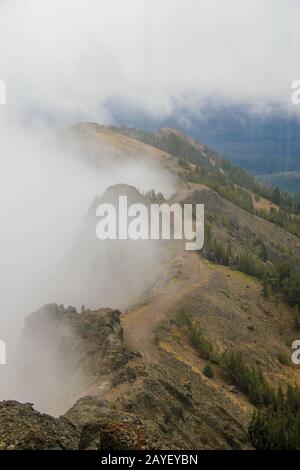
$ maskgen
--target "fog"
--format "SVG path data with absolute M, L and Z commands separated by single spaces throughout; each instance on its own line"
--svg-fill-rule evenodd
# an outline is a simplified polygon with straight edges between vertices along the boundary
M 72 123 L 85 120 L 111 123 L 111 116 L 106 104 L 109 98 L 116 97 L 123 98 L 156 115 L 165 116 L 172 111 L 173 101 L 189 106 L 208 97 L 230 101 L 255 103 L 274 101 L 286 104 L 291 103 L 291 83 L 299 78 L 300 62 L 300 32 L 297 24 L 300 14 L 299 0 L 109 0 L 0 0 L 0 79 L 6 80 L 9 108 L 27 121 Z
M 7 343 L 7 366 L 1 366 L 0 386 L 0 398 L 28 399 L 28 393 L 24 396 L 20 384 L 21 364 L 24 359 L 17 354 L 24 317 L 47 303 L 73 305 L 80 311 L 81 306 L 94 309 L 101 307 L 127 308 L 155 282 L 156 271 L 162 263 L 161 251 L 156 245 L 148 245 L 146 249 L 138 245 L 118 247 L 100 247 L 102 242 L 96 239 L 96 216 L 92 222 L 86 217 L 96 196 L 100 195 L 112 184 L 125 183 L 135 186 L 141 191 L 154 189 L 169 197 L 175 191 L 175 177 L 170 175 L 157 163 L 149 163 L 140 154 L 140 160 L 128 154 L 122 159 L 107 159 L 106 149 L 101 146 L 94 150 L 94 160 L 89 159 L 89 153 L 75 141 L 64 142 L 71 137 L 54 130 L 26 127 L 2 119 L 1 126 L 3 132 L 0 144 L 0 215 L 1 219 L 0 248 L 1 269 L 0 274 L 1 293 L 0 302 L 0 338 Z M 43 382 L 37 382 L 37 371 L 29 381 L 39 389 L 33 394 L 38 406 L 44 407 L 43 394 L 49 397 L 50 383 L 52 392 L 69 386 L 64 374 L 63 383 L 57 383 L 57 378 L 50 374 L 61 369 L 62 361 L 55 367 L 44 371 Z M 94 239 L 94 245 L 80 236 L 89 222 L 89 237 Z M 48 351 L 43 350 L 38 354 L 47 358 Z
M 54 302 L 95 308 L 104 304 L 124 309 L 153 284 L 156 271 L 150 259 L 161 259 L 160 247 L 154 246 L 147 250 L 129 251 L 122 264 L 101 259 L 97 265 L 97 275 L 91 276 L 90 265 L 77 261 L 70 275 L 69 261 L 76 246 L 78 261 L 86 258 L 77 241 L 87 213 L 95 197 L 102 194 L 108 186 L 117 183 L 131 184 L 141 191 L 154 189 L 169 197 L 175 190 L 175 180 L 157 164 L 137 160 L 130 155 L 122 162 L 118 160 L 107 166 L 94 166 L 76 146 L 66 148 L 58 134 L 60 130 L 78 122 L 89 121 L 111 124 L 112 120 L 107 104 L 110 99 L 129 101 L 156 115 L 163 116 L 172 113 L 173 102 L 193 105 L 196 99 L 220 96 L 223 100 L 260 102 L 269 100 L 284 103 L 290 102 L 291 83 L 296 79 L 300 64 L 300 37 L 294 26 L 300 8 L 297 0 L 139 0 L 27 0 L 0 0 L 0 79 L 5 81 L 7 90 L 6 105 L 0 106 L 0 262 L 0 339 L 6 341 L 8 367 L 12 374 L 6 391 L 1 387 L 0 398 L 22 398 L 21 390 L 16 390 L 13 359 L 25 316 L 45 303 Z M 98 148 L 99 159 L 106 157 L 106 148 Z M 129 279 L 124 290 L 124 276 Z M 0 382 L 5 377 L 1 368 Z
M 128 157 L 124 163 L 117 162 L 100 168 L 92 164 L 84 154 L 80 156 L 74 145 L 74 151 L 60 145 L 61 140 L 56 138 L 54 132 L 21 128 L 16 126 L 11 127 L 2 123 L 3 135 L 0 144 L 1 161 L 0 176 L 0 205 L 1 227 L 0 242 L 1 258 L 1 311 L 7 316 L 13 310 L 16 317 L 39 307 L 42 302 L 55 301 L 48 296 L 49 289 L 46 280 L 53 275 L 53 271 L 61 268 L 60 264 L 78 237 L 86 215 L 95 197 L 102 194 L 108 186 L 121 182 L 133 185 L 141 191 L 154 189 L 170 196 L 174 190 L 175 179 L 163 172 L 159 166 L 146 164 L 141 155 L 141 161 Z M 105 155 L 105 150 L 99 147 L 99 159 L 101 162 L 101 151 Z M 74 298 L 70 297 L 63 300 L 72 304 Z M 5 322 L 2 326 L 3 337 L 3 326 L 6 330 L 11 326 Z M 88 285 L 81 287 L 88 292 Z M 56 299 L 59 303 L 62 299 Z

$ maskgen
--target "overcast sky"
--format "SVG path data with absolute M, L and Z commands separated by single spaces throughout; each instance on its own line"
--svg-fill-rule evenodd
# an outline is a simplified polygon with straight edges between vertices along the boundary
M 168 113 L 173 99 L 187 101 L 192 107 L 196 99 L 210 96 L 231 101 L 244 102 L 278 101 L 289 105 L 292 81 L 300 78 L 300 0 L 68 0 L 0 0 L 0 78 L 7 83 L 7 108 L 21 118 L 50 116 L 61 123 L 69 123 L 79 120 L 96 120 L 107 123 L 111 120 L 104 103 L 111 97 L 121 97 L 160 115 Z

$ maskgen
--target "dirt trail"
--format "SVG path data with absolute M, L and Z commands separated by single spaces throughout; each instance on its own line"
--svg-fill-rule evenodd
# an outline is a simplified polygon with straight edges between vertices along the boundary
M 159 358 L 158 350 L 155 341 L 155 334 L 154 330 L 164 321 L 173 316 L 177 310 L 180 303 L 195 290 L 203 288 L 208 282 L 210 271 L 208 267 L 199 256 L 196 251 L 185 251 L 185 240 L 172 241 L 171 247 L 173 262 L 170 271 L 171 275 L 175 264 L 179 265 L 179 272 L 172 276 L 170 281 L 154 292 L 149 300 L 128 311 L 123 315 L 122 322 L 124 329 L 124 336 L 125 342 L 129 348 L 142 354 L 144 360 L 154 362 Z M 184 201 L 186 197 L 196 189 L 206 189 L 206 187 L 201 185 L 193 185 L 181 184 L 176 195 L 168 202 L 172 204 L 175 202 Z
M 169 318 L 175 313 L 178 308 L 179 303 L 196 289 L 200 289 L 206 285 L 209 277 L 209 269 L 196 252 L 184 250 L 184 241 L 175 241 L 172 246 L 174 249 L 174 255 L 180 263 L 180 274 L 153 294 L 151 298 L 147 303 L 138 305 L 137 307 L 125 313 L 122 320 L 124 329 L 124 336 L 125 342 L 132 350 L 140 352 L 145 360 L 149 362 L 155 362 L 158 358 L 158 351 L 155 342 L 155 334 L 153 330 L 158 327 L 160 323 Z

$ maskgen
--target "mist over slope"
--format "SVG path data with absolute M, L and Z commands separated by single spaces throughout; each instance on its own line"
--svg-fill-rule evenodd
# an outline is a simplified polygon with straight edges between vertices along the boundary
M 76 140 L 74 135 L 62 138 L 61 133 L 25 127 L 14 123 L 1 122 L 4 131 L 0 146 L 0 211 L 1 219 L 0 252 L 2 268 L 0 275 L 2 293 L 0 302 L 1 312 L 1 339 L 6 340 L 9 355 L 16 345 L 25 315 L 45 303 L 51 303 L 54 299 L 59 303 L 74 305 L 79 309 L 83 303 L 96 307 L 102 304 L 101 295 L 96 299 L 88 276 L 84 277 L 79 264 L 68 276 L 61 275 L 65 270 L 69 257 L 82 229 L 86 215 L 96 196 L 102 194 L 109 185 L 122 182 L 135 185 L 141 192 L 153 189 L 163 192 L 169 197 L 174 191 L 176 178 L 161 168 L 160 158 L 152 161 L 143 157 L 143 144 L 135 153 L 128 148 L 122 157 L 117 151 L 113 160 L 107 149 L 109 145 L 99 141 L 93 154 L 97 162 L 91 158 L 90 148 L 82 146 L 81 137 Z M 80 291 L 84 293 L 84 299 L 79 298 L 74 287 L 81 275 Z M 109 272 L 113 267 L 106 266 L 106 276 L 112 279 L 117 272 Z M 117 302 L 116 307 L 125 306 Z M 145 146 L 145 156 L 149 150 Z M 137 162 L 137 154 L 141 158 Z M 128 299 L 131 294 L 127 292 Z

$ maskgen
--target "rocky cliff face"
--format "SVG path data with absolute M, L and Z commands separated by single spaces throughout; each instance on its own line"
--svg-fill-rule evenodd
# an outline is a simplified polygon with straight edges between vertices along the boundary
M 35 411 L 30 403 L 21 404 L 15 401 L 4 401 L 0 403 L 0 450 L 64 450 L 131 449 L 135 447 L 135 436 L 134 417 L 130 417 L 130 422 L 126 416 L 114 416 L 118 421 L 118 425 L 104 414 L 93 416 L 93 411 L 103 407 L 102 403 L 94 399 L 87 397 L 81 401 L 68 413 L 70 419 L 62 416 L 57 418 Z M 125 424 L 121 424 L 122 418 Z
M 120 311 L 107 308 L 92 311 L 86 310 L 79 314 L 74 307 L 65 308 L 56 304 L 48 304 L 26 318 L 19 355 L 22 359 L 18 364 L 19 371 L 18 376 L 20 390 L 22 390 L 21 400 L 34 402 L 39 409 L 53 413 L 60 412 L 67 408 L 77 399 L 85 394 L 91 384 L 101 381 L 101 377 L 118 369 L 127 362 L 129 354 L 122 342 L 123 332 L 119 319 Z
M 36 392 L 42 395 L 52 413 L 56 403 L 62 404 L 61 411 L 71 408 L 62 417 L 56 418 L 36 411 L 31 403 L 22 404 L 15 401 L 0 402 L 0 449 L 131 449 L 138 447 L 149 449 L 174 449 L 195 448 L 238 449 L 249 448 L 246 430 L 245 416 L 229 400 L 225 400 L 208 382 L 175 360 L 162 354 L 160 365 L 145 365 L 139 355 L 129 352 L 123 343 L 123 331 L 120 325 L 120 311 L 108 309 L 78 313 L 74 308 L 49 304 L 27 317 L 24 329 L 22 351 L 30 383 L 23 381 L 28 397 L 41 409 Z M 138 425 L 141 431 L 139 440 L 136 435 Z M 104 375 L 108 385 L 102 388 Z
M 40 449 L 56 449 L 60 450 L 67 449 L 74 449 L 78 448 L 80 437 L 80 433 L 72 423 L 63 417 L 56 419 L 48 415 L 42 414 L 33 409 L 32 404 L 28 403 L 22 404 L 15 401 L 4 401 L 0 403 L 0 450 L 22 450 L 27 449 L 31 450 Z
M 75 368 L 81 365 L 93 375 L 98 375 L 108 370 L 116 369 L 127 362 L 128 354 L 122 342 L 123 330 L 120 324 L 120 311 L 107 308 L 103 308 L 93 311 L 84 309 L 80 314 L 75 308 L 70 306 L 66 308 L 62 305 L 48 304 L 26 318 L 23 337 L 23 342 L 25 349 L 32 347 L 46 349 L 55 355 L 60 355 L 69 367 Z

